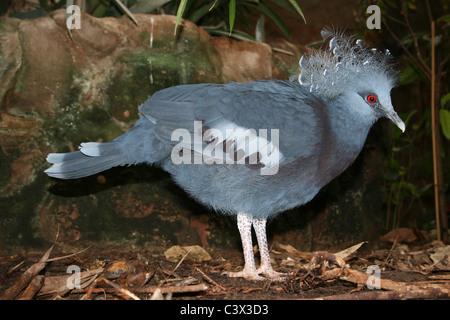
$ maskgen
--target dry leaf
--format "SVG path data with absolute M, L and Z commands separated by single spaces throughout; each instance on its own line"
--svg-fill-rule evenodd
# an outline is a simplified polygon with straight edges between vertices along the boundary
M 447 245 L 447 246 L 436 248 L 434 253 L 430 254 L 430 257 L 434 264 L 436 264 L 442 261 L 442 263 L 448 265 L 446 266 L 450 266 L 450 245 Z
M 295 248 L 291 245 L 287 244 L 288 245 L 282 244 L 278 244 L 278 247 L 286 252 L 290 254 L 294 254 L 296 255 L 301 253 L 300 251 Z
M 38 296 L 42 296 L 55 294 L 62 295 L 71 290 L 73 288 L 68 288 L 67 281 L 69 278 L 75 276 L 72 274 L 68 274 L 66 275 L 56 276 L 50 277 L 46 277 L 42 289 L 38 292 Z M 103 268 L 98 268 L 98 269 L 80 272 L 79 276 L 80 284 L 80 289 L 86 288 L 103 272 Z
M 190 261 L 195 263 L 199 263 L 211 260 L 212 258 L 209 253 L 199 246 L 195 245 L 193 246 L 184 246 L 182 247 L 178 246 L 174 246 L 165 251 L 164 254 L 167 260 L 173 262 L 179 262 L 186 255 L 185 261 Z
M 43 256 L 40 261 L 34 264 L 24 272 L 18 281 L 11 287 L 6 290 L 0 298 L 0 300 L 14 300 L 18 296 L 20 292 L 28 286 L 28 285 L 43 268 L 44 268 L 47 261 L 53 248 L 53 245 Z
M 409 243 L 415 241 L 417 238 L 416 234 L 414 233 L 413 229 L 407 228 L 398 228 L 393 230 L 382 236 L 381 237 L 382 240 L 393 243 L 396 241 L 399 242 L 404 242 Z
M 336 257 L 340 257 L 340 258 L 344 259 L 352 254 L 358 250 L 363 244 L 367 243 L 367 241 L 364 241 L 360 243 L 346 249 L 334 254 Z

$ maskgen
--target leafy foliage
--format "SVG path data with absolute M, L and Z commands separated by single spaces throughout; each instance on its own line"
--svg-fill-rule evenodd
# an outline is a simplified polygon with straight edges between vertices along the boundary
M 275 9 L 265 2 L 271 2 L 282 9 L 301 16 L 306 24 L 305 16 L 296 0 L 179 0 L 90 0 L 83 2 L 84 11 L 96 17 L 109 16 L 120 16 L 127 13 L 134 22 L 133 14 L 142 13 L 163 13 L 176 15 L 176 23 L 174 32 L 176 32 L 182 17 L 194 23 L 205 27 L 208 32 L 215 34 L 225 35 L 227 34 L 234 37 L 255 40 L 255 38 L 242 31 L 238 31 L 235 37 L 234 30 L 237 20 L 242 25 L 250 29 L 250 19 L 251 9 L 254 8 L 271 19 L 288 39 L 291 38 L 289 30 L 287 26 Z M 39 0 L 40 7 L 30 13 L 14 13 L 15 16 L 22 18 L 30 18 L 42 16 L 47 12 L 63 7 L 67 2 L 67 0 Z M 0 14 L 6 11 L 7 4 L 0 5 Z
M 409 88 L 409 93 L 402 95 L 407 102 L 401 115 L 405 121 L 407 129 L 402 135 L 395 132 L 392 153 L 387 165 L 384 182 L 385 192 L 384 198 L 387 212 L 385 225 L 386 231 L 400 226 L 421 227 L 427 224 L 431 228 L 436 227 L 427 223 L 434 219 L 433 212 L 434 193 L 433 188 L 433 157 L 431 145 L 432 120 L 430 104 L 431 80 L 432 76 L 431 61 L 431 21 L 435 21 L 435 33 L 434 43 L 436 63 L 435 76 L 435 104 L 440 106 L 439 112 L 440 120 L 441 143 L 444 183 L 444 189 L 447 196 L 449 192 L 450 164 L 449 146 L 450 142 L 450 93 L 448 68 L 450 60 L 450 49 L 449 34 L 450 28 L 449 1 L 383 0 L 375 2 L 381 7 L 383 25 L 379 32 L 403 67 L 399 80 L 399 86 Z M 363 17 L 368 5 L 375 4 L 370 0 L 360 0 L 360 12 Z
M 248 16 L 242 13 L 249 12 L 248 10 L 238 10 L 236 9 L 254 7 L 270 18 L 279 28 L 287 38 L 290 38 L 290 33 L 286 25 L 277 12 L 262 1 L 240 0 L 231 0 L 199 1 L 195 1 L 195 5 L 191 5 L 188 9 L 191 11 L 186 13 L 186 5 L 188 2 L 192 4 L 194 0 L 180 0 L 177 12 L 177 26 L 181 17 L 184 16 L 189 20 L 195 23 L 199 23 L 208 14 L 215 15 L 216 15 L 225 22 L 224 16 L 228 15 L 228 25 L 226 29 L 229 33 L 231 35 L 233 31 L 236 18 L 237 16 L 243 23 L 248 25 Z M 272 2 L 285 9 L 291 12 L 294 10 L 301 16 L 306 24 L 306 20 L 296 0 L 287 0 L 292 6 L 292 8 L 287 5 L 286 1 L 282 0 L 272 0 Z

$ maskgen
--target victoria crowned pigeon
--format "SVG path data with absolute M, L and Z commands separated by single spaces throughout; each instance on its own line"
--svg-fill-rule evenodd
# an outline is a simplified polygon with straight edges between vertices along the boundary
M 82 143 L 77 152 L 48 154 L 47 161 L 54 165 L 45 171 L 49 176 L 61 179 L 72 179 L 92 175 L 113 167 L 144 163 L 156 165 L 169 172 L 179 186 L 201 203 L 223 214 L 236 216 L 244 253 L 245 265 L 241 272 L 227 272 L 228 276 L 257 280 L 267 279 L 280 280 L 284 276 L 272 269 L 266 237 L 266 220 L 284 211 L 307 203 L 328 183 L 352 164 L 362 149 L 371 126 L 381 117 L 390 118 L 403 132 L 406 126 L 394 110 L 389 93 L 395 84 L 397 73 L 393 70 L 389 51 L 382 52 L 364 47 L 362 41 L 329 29 L 324 29 L 321 36 L 330 42 L 324 50 L 311 51 L 302 56 L 299 64 L 301 71 L 298 81 L 269 80 L 244 83 L 181 85 L 164 89 L 154 94 L 139 107 L 140 119 L 128 132 L 107 143 Z M 260 268 L 256 268 L 252 247 L 251 226 L 256 233 L 261 259 Z

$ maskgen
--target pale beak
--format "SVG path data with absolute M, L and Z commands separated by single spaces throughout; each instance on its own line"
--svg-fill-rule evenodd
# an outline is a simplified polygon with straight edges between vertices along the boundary
M 388 113 L 387 112 L 386 117 L 395 123 L 402 132 L 406 131 L 405 130 L 405 124 L 398 115 L 395 111 L 392 111 Z

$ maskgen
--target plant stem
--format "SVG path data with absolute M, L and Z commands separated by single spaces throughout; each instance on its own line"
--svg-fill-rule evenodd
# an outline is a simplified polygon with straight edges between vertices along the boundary
M 434 190 L 435 192 L 435 206 L 436 222 L 437 240 L 442 241 L 448 241 L 448 229 L 445 211 L 445 200 L 443 178 L 441 153 L 440 144 L 439 112 L 436 102 L 436 85 L 435 62 L 435 23 L 433 20 L 431 23 L 431 95 L 432 137 L 433 159 Z M 441 228 L 441 223 L 442 225 L 442 231 Z

